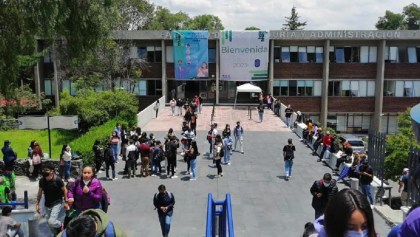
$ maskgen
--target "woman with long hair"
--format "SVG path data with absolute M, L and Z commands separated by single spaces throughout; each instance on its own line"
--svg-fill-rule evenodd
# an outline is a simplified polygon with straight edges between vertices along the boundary
M 34 142 L 34 147 L 32 151 L 32 163 L 34 168 L 32 173 L 34 178 L 37 179 L 39 178 L 39 175 L 42 165 L 43 152 L 40 146 L 37 142 Z
M 225 157 L 224 156 L 223 145 L 223 141 L 220 135 L 221 134 L 217 134 L 215 138 L 214 147 L 214 155 L 213 159 L 214 159 L 217 170 L 217 177 L 223 177 L 223 171 L 221 165 L 221 158 Z
M 359 191 L 354 189 L 343 189 L 334 196 L 329 202 L 325 211 L 324 219 L 325 226 L 319 230 L 319 236 L 334 237 L 360 236 L 367 237 L 375 237 L 377 236 L 374 225 L 373 213 L 370 204 L 365 195 Z
M 64 143 L 61 153 L 60 158 L 64 164 L 64 168 L 62 176 L 64 176 L 64 180 L 67 182 L 71 181 L 73 180 L 69 180 L 71 172 L 71 160 L 72 156 L 71 152 L 71 148 L 69 145 L 65 144 Z
M 187 151 L 188 153 L 190 163 L 191 171 L 192 178 L 190 178 L 190 181 L 195 181 L 197 178 L 197 157 L 199 153 L 198 150 L 197 144 L 195 140 L 194 139 L 191 143 L 190 149 Z

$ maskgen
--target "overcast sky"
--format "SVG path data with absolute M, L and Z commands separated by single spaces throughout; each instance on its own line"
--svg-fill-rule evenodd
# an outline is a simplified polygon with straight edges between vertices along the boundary
M 350 1 L 342 0 L 149 0 L 149 2 L 167 8 L 173 13 L 181 11 L 185 12 L 191 17 L 204 14 L 211 14 L 219 17 L 226 30 L 242 30 L 249 26 L 253 26 L 267 30 L 280 30 L 285 22 L 285 17 L 290 16 L 292 7 L 295 6 L 300 17 L 300 21 L 308 21 L 305 30 L 375 30 L 375 24 L 380 16 L 384 16 L 386 10 L 390 10 L 396 13 L 401 13 L 404 6 L 406 6 L 414 2 L 413 0 L 354 0 Z

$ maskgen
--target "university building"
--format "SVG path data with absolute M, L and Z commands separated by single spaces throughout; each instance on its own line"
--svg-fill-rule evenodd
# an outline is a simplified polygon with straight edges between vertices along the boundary
M 397 113 L 420 103 L 420 31 L 360 31 L 356 30 L 328 31 L 275 31 L 268 31 L 266 39 L 269 45 L 268 60 L 268 75 L 266 80 L 252 80 L 253 84 L 262 88 L 265 94 L 270 94 L 279 99 L 285 105 L 290 104 L 295 111 L 299 110 L 324 126 L 328 126 L 345 133 L 366 133 L 370 127 L 388 133 L 395 133 L 397 123 Z M 174 46 L 172 31 L 118 31 L 113 34 L 116 39 L 129 42 L 131 46 L 128 49 L 132 58 L 141 58 L 147 61 L 147 69 L 143 71 L 142 77 L 137 79 L 134 93 L 139 97 L 140 104 L 148 104 L 165 94 L 167 101 L 173 97 L 190 98 L 199 94 L 206 103 L 233 104 L 236 94 L 236 87 L 249 81 L 236 81 L 224 80 L 221 75 L 220 45 L 222 31 L 208 31 L 208 77 L 183 80 L 175 79 Z M 52 76 L 54 71 L 53 62 L 47 54 L 35 69 L 37 93 L 42 92 L 49 96 L 54 96 L 57 90 L 69 89 L 72 94 L 76 93 L 74 83 L 64 78 L 57 84 Z M 253 102 L 253 95 L 239 95 L 238 102 L 246 103 Z M 118 81 L 120 87 L 129 87 L 128 82 Z M 107 90 L 105 85 L 96 90 Z

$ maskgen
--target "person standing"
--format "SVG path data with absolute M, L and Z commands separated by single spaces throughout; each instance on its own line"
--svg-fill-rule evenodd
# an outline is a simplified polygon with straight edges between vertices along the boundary
M 170 136 L 168 135 L 169 142 L 168 140 L 166 148 L 167 156 L 167 165 L 166 170 L 168 178 L 169 176 L 172 178 L 173 179 L 178 177 L 175 174 L 176 159 L 177 153 L 177 148 L 179 147 L 179 143 L 175 136 L 173 135 Z M 170 176 L 170 172 L 172 175 Z
M 191 131 L 193 131 L 195 136 L 197 135 L 196 131 L 197 123 L 197 114 L 193 112 L 191 116 L 191 120 L 190 125 Z
M 401 193 L 401 201 L 403 206 L 408 206 L 408 191 L 409 173 L 409 169 L 404 167 L 402 175 L 399 182 L 399 187 L 398 192 Z
M 23 230 L 19 227 L 21 227 L 21 223 L 18 222 L 11 217 L 12 211 L 12 207 L 8 206 L 4 206 L 2 209 L 2 215 L 0 218 L 0 236 L 14 237 L 16 236 L 23 237 L 25 236 Z
M 133 178 L 135 177 L 136 163 L 138 151 L 136 146 L 134 145 L 134 141 L 130 139 L 129 142 L 129 144 L 126 149 L 126 162 L 127 172 L 128 178 L 133 177 Z
M 92 148 L 93 152 L 94 152 L 94 156 L 95 168 L 96 173 L 101 173 L 100 169 L 101 169 L 104 158 L 103 157 L 103 151 L 101 147 L 100 146 L 100 142 L 99 140 L 95 140 L 94 144 Z
M 105 167 L 106 178 L 109 180 L 116 180 L 119 178 L 116 178 L 115 165 L 115 161 L 113 153 L 113 148 L 112 148 L 114 145 L 110 143 L 109 143 L 105 149 L 104 151 L 104 155 Z M 109 169 L 111 166 L 112 174 L 112 178 L 110 178 L 109 173 Z
M 371 166 L 368 163 L 367 159 L 365 159 L 362 164 L 359 170 L 360 178 L 360 183 L 362 190 L 363 194 L 367 197 L 370 203 L 372 208 L 373 208 L 374 204 L 373 198 L 371 192 L 371 183 L 373 180 L 374 175 L 373 174 L 373 170 Z
M 184 104 L 182 99 L 180 98 L 178 98 L 176 102 L 176 106 L 178 109 L 178 116 L 182 116 L 182 114 L 183 104 Z
M 290 137 L 288 140 L 288 144 L 284 146 L 283 150 L 283 154 L 285 165 L 285 180 L 287 181 L 289 180 L 291 176 L 293 163 L 295 147 L 292 142 L 292 140 Z
M 4 145 L 2 149 L 3 157 L 3 159 L 5 166 L 9 166 L 14 167 L 15 162 L 17 158 L 17 156 L 16 152 L 13 151 L 12 147 L 10 147 L 11 142 L 9 140 L 5 140 L 4 143 Z
M 64 180 L 67 182 L 72 182 L 75 180 L 70 180 L 71 168 L 71 159 L 72 157 L 70 145 L 64 144 L 62 148 L 61 157 L 61 158 L 64 163 Z
M 293 110 L 289 104 L 285 110 L 286 126 L 290 128 L 292 128 L 291 120 L 291 116 L 293 112 Z
M 140 146 L 138 148 L 139 151 L 141 156 L 141 163 L 140 176 L 145 177 L 147 177 L 149 174 L 150 156 L 151 150 L 152 150 L 150 146 L 147 144 L 147 140 L 142 138 Z
M 244 154 L 243 145 L 243 135 L 244 133 L 243 128 L 240 124 L 240 121 L 237 121 L 237 124 L 235 128 L 234 129 L 234 136 L 235 140 L 234 145 L 234 151 L 238 151 L 237 148 L 237 144 L 239 141 L 240 147 L 240 151 L 243 155 Z
M 194 139 L 191 143 L 191 146 L 189 150 L 188 149 L 189 155 L 190 164 L 191 168 L 191 172 L 192 178 L 190 178 L 190 181 L 195 181 L 197 178 L 197 157 L 199 154 L 197 144 L 195 140 Z
M 170 105 L 172 114 L 172 116 L 175 116 L 176 103 L 177 103 L 175 99 L 176 98 L 172 98 L 170 101 Z
M 223 172 L 221 164 L 221 158 L 222 158 L 227 154 L 224 154 L 224 148 L 223 150 L 224 144 L 223 146 L 223 141 L 220 135 L 218 133 L 215 138 L 214 149 L 213 153 L 214 155 L 213 159 L 217 168 L 217 177 L 223 177 Z
M 164 237 L 168 237 L 169 235 L 175 202 L 175 198 L 173 193 L 166 191 L 166 189 L 165 185 L 161 184 L 158 188 L 159 192 L 155 194 L 153 200 L 153 204 L 158 213 L 159 221 L 161 226 L 162 236 Z
M 116 154 L 116 161 L 118 164 L 118 157 L 121 153 L 121 147 L 122 143 L 121 134 L 121 124 L 119 123 L 117 123 L 115 129 L 114 127 L 114 132 L 113 137 L 114 135 L 118 137 L 118 140 Z
M 258 115 L 259 113 L 259 119 L 261 123 L 263 120 L 264 110 L 264 106 L 262 102 L 260 102 L 260 103 L 257 107 Z
M 44 195 L 45 201 L 45 208 L 46 218 L 48 222 L 48 225 L 52 233 L 55 235 L 59 232 L 62 225 L 62 220 L 65 215 L 65 210 L 69 209 L 68 205 L 67 194 L 67 190 L 62 179 L 55 174 L 55 169 L 52 163 L 46 163 L 43 168 L 42 173 L 42 177 L 39 181 L 39 190 L 38 190 L 36 206 L 35 208 L 38 213 L 40 213 L 40 204 L 41 196 Z
M 327 205 L 329 200 L 331 200 L 334 195 L 338 192 L 338 189 L 336 184 L 336 180 L 332 179 L 332 177 L 330 173 L 325 173 L 322 179 L 314 182 L 310 189 L 310 193 L 312 194 L 312 207 L 314 208 L 315 212 L 315 220 L 319 218 L 320 216 L 324 214 L 324 211 Z
M 228 135 L 228 133 L 223 133 L 223 145 L 222 149 L 224 149 L 224 164 L 227 165 L 231 165 L 231 158 L 232 146 L 233 142 L 231 136 Z
M 154 109 L 156 113 L 156 117 L 157 119 L 158 115 L 160 104 L 159 100 L 156 100 L 153 110 Z
M 34 169 L 33 170 L 33 177 L 38 180 L 39 173 L 41 169 L 42 165 L 43 152 L 40 146 L 36 141 L 34 144 L 34 147 L 32 153 L 32 161 Z
M 267 104 L 267 108 L 271 110 L 274 108 L 272 108 L 273 96 L 272 98 L 271 94 L 268 94 L 266 97 Z
M 118 164 L 119 147 L 120 141 L 120 137 L 119 137 L 117 132 L 115 130 L 109 140 L 109 141 L 112 145 L 113 158 L 116 164 L 117 162 Z

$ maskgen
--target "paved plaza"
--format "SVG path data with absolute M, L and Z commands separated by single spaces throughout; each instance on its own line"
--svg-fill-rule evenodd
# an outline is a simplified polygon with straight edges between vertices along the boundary
M 111 204 L 109 213 L 113 221 L 124 228 L 129 236 L 160 236 L 160 228 L 156 212 L 152 204 L 152 198 L 157 189 L 158 185 L 163 184 L 175 195 L 176 201 L 170 236 L 189 237 L 205 236 L 207 196 L 211 192 L 216 200 L 224 200 L 227 192 L 232 195 L 233 215 L 236 236 L 301 236 L 304 224 L 313 220 L 314 212 L 311 206 L 311 197 L 309 189 L 315 179 L 320 179 L 325 172 L 332 172 L 329 168 L 316 161 L 316 157 L 310 155 L 310 150 L 301 143 L 296 135 L 286 128 L 283 122 L 270 111 L 265 112 L 263 123 L 259 123 L 255 108 L 251 120 L 246 109 L 233 110 L 231 106 L 216 107 L 215 120 L 218 124 L 218 131 L 222 131 L 226 123 L 231 124 L 232 130 L 238 120 L 242 122 L 245 132 L 245 154 L 234 152 L 231 166 L 223 166 L 224 177 L 215 179 L 216 169 L 207 166 L 213 162 L 202 155 L 198 159 L 198 181 L 189 181 L 189 176 L 184 174 L 186 170 L 186 164 L 178 157 L 178 179 L 168 179 L 166 176 L 128 179 L 123 179 L 121 172 L 117 181 L 105 181 L 101 173 L 104 186 L 109 190 L 111 197 Z M 170 115 L 170 108 L 166 107 L 158 116 L 141 129 L 149 133 L 153 132 L 158 139 L 163 139 L 168 129 L 172 127 L 179 134 L 181 127 L 182 117 Z M 205 137 L 209 129 L 212 107 L 207 105 L 199 116 L 197 140 L 201 154 L 207 153 L 209 145 Z M 292 138 L 297 150 L 291 181 L 285 181 L 283 167 L 282 148 L 286 143 L 288 138 Z M 375 213 L 375 223 L 377 230 L 381 236 L 386 236 L 390 228 L 381 217 Z M 122 171 L 123 163 L 119 162 L 117 170 Z M 339 184 L 340 190 L 345 185 Z

